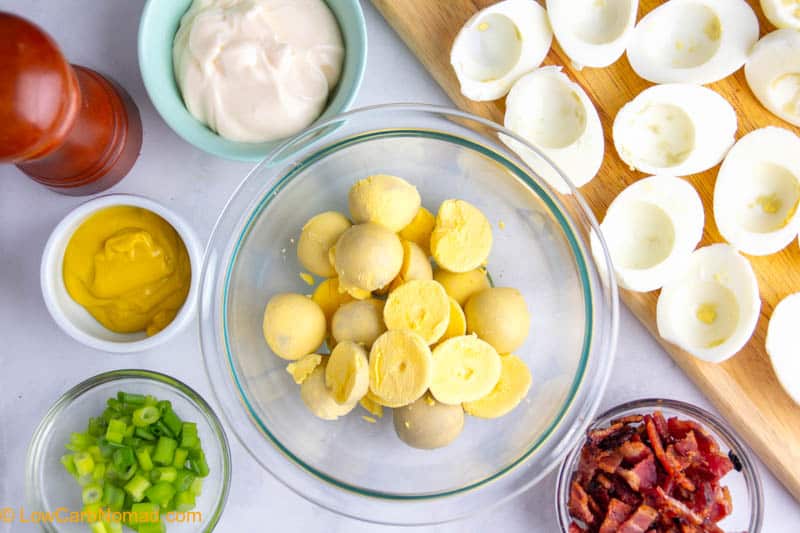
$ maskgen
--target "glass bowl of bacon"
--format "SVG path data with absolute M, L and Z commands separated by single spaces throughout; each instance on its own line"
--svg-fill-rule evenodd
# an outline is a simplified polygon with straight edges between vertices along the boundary
M 559 472 L 556 490 L 556 507 L 562 531 L 569 533 L 683 533 L 759 532 L 762 524 L 763 501 L 761 481 L 748 449 L 727 423 L 703 409 L 676 400 L 642 399 L 619 405 L 599 416 L 588 428 L 585 440 L 568 454 Z

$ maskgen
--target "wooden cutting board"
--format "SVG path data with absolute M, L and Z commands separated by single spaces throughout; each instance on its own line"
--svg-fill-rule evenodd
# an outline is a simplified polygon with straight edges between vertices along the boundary
M 656 303 L 658 291 L 645 294 L 621 291 L 622 300 L 657 339 L 678 364 L 703 391 L 795 497 L 800 501 L 800 409 L 782 389 L 774 373 L 764 347 L 768 320 L 776 304 L 787 295 L 800 290 L 800 247 L 794 242 L 783 251 L 768 257 L 749 257 L 758 278 L 763 305 L 757 329 L 749 344 L 736 356 L 719 365 L 702 362 L 659 338 L 656 329 Z M 450 47 L 461 26 L 478 10 L 492 4 L 494 0 L 371 0 L 377 8 L 459 108 L 503 124 L 504 101 L 474 103 L 461 95 L 457 79 L 449 63 Z M 637 76 L 624 56 L 609 68 L 575 70 L 554 39 L 552 48 L 544 64 L 563 66 L 568 75 L 582 85 L 596 106 L 604 127 L 606 146 L 606 158 L 598 176 L 581 190 L 599 220 L 614 197 L 626 186 L 645 175 L 628 169 L 615 153 L 611 136 L 612 121 L 621 107 L 650 84 Z M 754 97 L 746 83 L 742 69 L 734 75 L 710 86 L 729 100 L 739 114 L 739 129 L 737 138 L 756 128 L 773 125 L 800 131 L 767 112 Z M 687 178 L 698 190 L 706 208 L 706 225 L 702 245 L 724 241 L 718 232 L 711 209 L 714 184 L 718 166 L 707 172 Z M 774 29 L 765 19 L 756 0 L 749 0 L 759 17 L 762 35 Z M 663 2 L 659 0 L 640 0 L 640 17 Z

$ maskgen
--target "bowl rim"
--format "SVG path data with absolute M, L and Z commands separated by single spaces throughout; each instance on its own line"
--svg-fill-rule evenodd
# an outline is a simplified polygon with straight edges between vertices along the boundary
M 617 288 L 606 245 L 599 233 L 599 224 L 584 199 L 550 160 L 512 132 L 493 122 L 449 107 L 423 104 L 404 103 L 379 105 L 356 109 L 314 126 L 286 141 L 247 175 L 228 200 L 213 229 L 204 265 L 199 326 L 206 370 L 212 385 L 212 391 L 222 407 L 223 417 L 233 426 L 235 435 L 256 461 L 280 482 L 300 496 L 338 514 L 368 522 L 384 524 L 417 525 L 449 522 L 485 508 L 496 506 L 528 488 L 558 466 L 560 459 L 582 435 L 582 431 L 599 407 L 603 394 L 587 395 L 587 391 L 602 392 L 607 384 L 616 349 L 619 315 Z M 503 495 L 476 506 L 467 506 L 443 518 L 430 516 L 437 504 L 453 498 L 471 497 L 477 489 L 458 492 L 447 496 L 437 493 L 424 495 L 421 499 L 386 499 L 378 495 L 350 491 L 337 483 L 334 495 L 304 481 L 299 477 L 325 481 L 292 459 L 261 431 L 251 412 L 243 405 L 239 394 L 228 404 L 231 375 L 219 340 L 221 327 L 217 322 L 220 289 L 218 280 L 226 266 L 222 264 L 230 252 L 230 237 L 220 236 L 221 226 L 233 224 L 235 233 L 252 212 L 253 206 L 248 204 L 242 213 L 232 213 L 232 204 L 240 202 L 254 176 L 275 164 L 296 166 L 297 154 L 291 149 L 298 144 L 297 151 L 320 152 L 318 141 L 349 119 L 378 113 L 424 114 L 449 119 L 464 119 L 516 140 L 539 155 L 564 179 L 571 191 L 577 215 L 569 214 L 553 188 L 508 149 L 502 147 L 503 159 L 513 158 L 513 164 L 553 200 L 571 225 L 569 230 L 580 243 L 579 248 L 591 269 L 591 307 L 600 306 L 602 319 L 595 327 L 590 346 L 593 357 L 587 360 L 594 371 L 587 386 L 587 375 L 571 386 L 577 391 L 564 407 L 566 414 L 576 410 L 576 427 L 564 428 L 563 419 L 556 426 L 564 435 L 564 439 L 553 441 L 552 437 L 539 446 L 548 446 L 548 463 L 535 471 L 520 472 L 527 465 L 530 455 L 500 476 L 492 476 L 493 483 L 485 483 L 479 487 L 498 491 L 498 484 L 502 483 Z M 345 498 L 367 503 L 372 509 L 347 508 Z M 244 434 L 270 444 L 266 448 L 261 444 L 260 455 Z M 589 244 L 590 237 L 597 240 L 597 252 Z M 578 226 L 589 234 L 580 240 Z M 575 404 L 576 394 L 582 395 L 580 407 Z M 239 427 L 238 422 L 243 422 L 246 417 L 250 422 Z M 480 138 L 486 139 L 485 134 L 472 132 Z M 281 179 L 273 177 L 271 187 Z M 417 127 L 414 131 L 431 131 Z M 387 510 L 397 514 L 390 517 Z
M 196 314 L 202 269 L 202 248 L 193 230 L 186 220 L 175 212 L 159 202 L 140 195 L 114 193 L 97 197 L 80 204 L 65 215 L 53 229 L 45 245 L 42 255 L 40 267 L 40 285 L 43 299 L 50 315 L 59 327 L 72 338 L 85 345 L 101 351 L 119 354 L 124 354 L 142 351 L 158 346 L 168 341 L 184 329 Z M 154 335 L 134 341 L 112 341 L 92 336 L 76 326 L 63 310 L 55 295 L 51 280 L 54 269 L 63 270 L 63 254 L 57 255 L 62 245 L 70 239 L 78 224 L 93 214 L 103 209 L 114 206 L 132 206 L 146 209 L 156 214 L 168 222 L 176 231 L 186 247 L 190 262 L 191 276 L 189 292 L 178 313 L 166 327 Z M 63 275 L 56 275 L 57 283 L 64 285 Z
M 224 511 L 230 491 L 232 464 L 230 445 L 223 424 L 213 409 L 197 391 L 182 381 L 164 373 L 142 369 L 119 369 L 100 373 L 84 380 L 63 393 L 48 410 L 37 426 L 27 448 L 25 472 L 25 501 L 36 510 L 43 508 L 41 495 L 42 491 L 36 480 L 41 468 L 44 440 L 60 414 L 82 395 L 89 393 L 101 385 L 127 379 L 136 379 L 160 383 L 185 395 L 193 406 L 203 415 L 210 426 L 220 449 L 223 468 L 220 478 L 222 483 L 220 495 L 214 506 L 210 520 L 203 517 L 204 526 L 202 531 L 209 533 L 214 530 Z M 42 521 L 41 526 L 43 530 L 53 533 L 57 531 L 53 522 Z
M 181 125 L 163 99 L 157 93 L 152 69 L 144 67 L 150 64 L 148 45 L 148 21 L 157 17 L 156 4 L 164 0 L 146 0 L 139 21 L 137 36 L 137 52 L 139 69 L 146 92 L 161 119 L 182 139 L 196 148 L 212 155 L 234 161 L 257 162 L 263 159 L 279 146 L 292 136 L 265 143 L 247 143 L 228 140 L 198 121 L 186 110 L 198 129 L 202 128 L 211 133 L 213 142 L 204 142 L 193 135 Z M 368 46 L 368 37 L 365 17 L 359 0 L 324 0 L 326 4 L 332 1 L 337 3 L 346 4 L 352 9 L 355 16 L 355 33 L 346 35 L 341 22 L 333 9 L 330 10 L 335 16 L 344 40 L 352 39 L 362 46 L 349 46 L 345 41 L 345 58 L 340 79 L 329 95 L 329 101 L 316 119 L 307 127 L 313 127 L 336 114 L 348 111 L 358 95 L 366 70 Z M 352 57 L 353 76 L 339 106 L 332 108 L 333 96 L 345 86 L 341 85 L 344 68 Z M 255 150 L 251 153 L 234 152 L 224 144 L 231 144 L 238 147 L 253 147 L 264 144 L 263 148 Z M 181 106 L 185 107 L 179 87 L 178 92 Z M 172 80 L 177 85 L 172 68 Z M 172 65 L 172 57 L 170 53 L 170 65 Z M 322 119 L 327 113 L 331 116 Z
M 603 426 L 613 419 L 633 411 L 654 411 L 662 408 L 677 412 L 688 418 L 701 423 L 705 427 L 711 430 L 734 453 L 741 463 L 741 472 L 744 477 L 750 501 L 750 512 L 749 533 L 756 533 L 761 531 L 763 519 L 763 488 L 760 473 L 752 457 L 753 453 L 736 432 L 724 419 L 698 406 L 679 400 L 648 397 L 624 402 L 608 409 L 593 420 L 586 431 Z M 586 439 L 582 439 L 567 454 L 559 467 L 554 494 L 554 500 L 557 518 L 562 533 L 567 533 L 572 520 L 567 507 L 569 487 L 580 454 Z

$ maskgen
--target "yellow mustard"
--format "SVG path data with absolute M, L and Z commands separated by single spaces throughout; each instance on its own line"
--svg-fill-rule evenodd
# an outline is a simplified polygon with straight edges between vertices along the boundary
M 101 210 L 85 220 L 71 237 L 64 254 L 63 273 L 66 288 L 71 297 L 104 326 L 114 332 L 125 333 L 145 331 L 150 337 L 162 330 L 173 320 L 188 295 L 192 275 L 189 257 L 184 243 L 173 227 L 161 217 L 146 209 L 130 206 L 116 206 Z

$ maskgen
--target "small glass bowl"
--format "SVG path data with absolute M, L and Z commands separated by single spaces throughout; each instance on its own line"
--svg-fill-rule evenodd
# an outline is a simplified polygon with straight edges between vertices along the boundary
M 185 384 L 164 374 L 142 370 L 116 370 L 97 375 L 88 379 L 69 390 L 51 407 L 37 428 L 28 449 L 26 469 L 26 489 L 27 513 L 40 512 L 55 512 L 59 509 L 79 512 L 82 508 L 80 487 L 60 462 L 60 457 L 69 452 L 63 447 L 69 442 L 71 432 L 84 432 L 89 418 L 100 416 L 106 406 L 106 399 L 116 396 L 118 391 L 152 395 L 161 400 L 169 400 L 180 418 L 196 423 L 211 474 L 203 480 L 202 494 L 197 500 L 195 511 L 201 512 L 201 520 L 188 520 L 183 523 L 174 522 L 166 524 L 170 532 L 211 532 L 220 518 L 228 496 L 231 472 L 231 459 L 228 441 L 220 421 L 209 405 L 192 389 Z M 86 532 L 87 523 L 54 522 L 41 522 L 43 530 L 49 532 Z
M 635 414 L 649 414 L 659 409 L 667 419 L 674 416 L 699 423 L 716 439 L 723 453 L 732 452 L 739 460 L 742 469 L 734 469 L 721 479 L 721 484 L 729 488 L 733 505 L 733 513 L 718 524 L 724 531 L 747 531 L 753 533 L 761 530 L 763 515 L 763 491 L 759 473 L 751 458 L 751 452 L 734 431 L 726 422 L 705 410 L 687 403 L 675 400 L 650 398 L 631 401 L 612 408 L 601 415 L 589 426 L 588 431 L 607 426 L 612 419 Z M 562 464 L 558 475 L 555 496 L 556 511 L 562 531 L 566 533 L 572 520 L 568 509 L 569 487 L 585 441 L 581 441 L 567 456 Z

